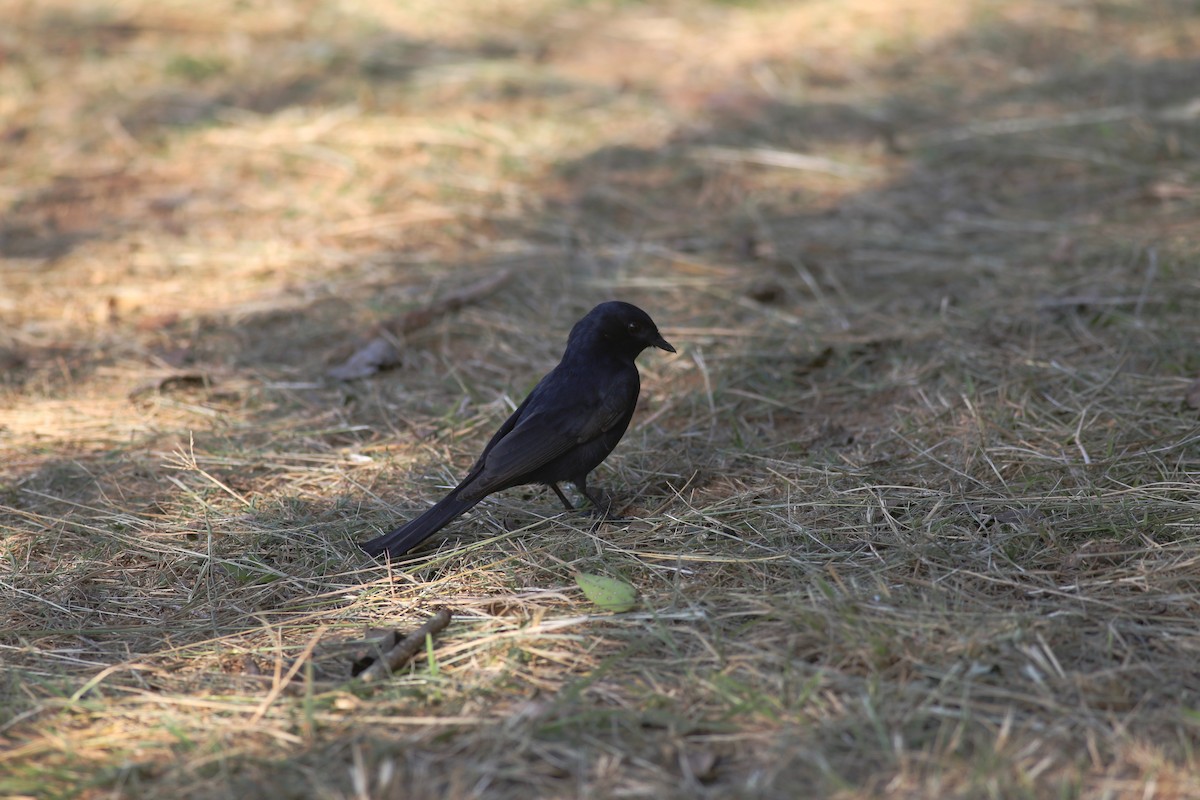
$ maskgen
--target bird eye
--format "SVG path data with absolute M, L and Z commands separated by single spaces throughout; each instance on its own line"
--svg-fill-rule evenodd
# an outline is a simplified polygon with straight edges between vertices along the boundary
M 627 329 L 629 333 L 635 334 L 640 333 L 642 328 L 641 323 L 636 321 L 632 321 L 627 324 Z

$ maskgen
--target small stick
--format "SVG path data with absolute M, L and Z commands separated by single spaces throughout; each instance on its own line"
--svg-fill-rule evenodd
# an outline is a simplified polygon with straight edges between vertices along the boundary
M 408 334 L 427 326 L 439 317 L 459 310 L 495 292 L 512 278 L 513 273 L 508 270 L 502 270 L 456 291 L 451 292 L 431 302 L 425 306 L 384 322 L 381 327 L 398 337 Z
M 426 637 L 435 635 L 447 627 L 451 621 L 452 613 L 448 608 L 442 607 L 430 619 L 414 632 L 403 639 L 357 676 L 363 682 L 369 683 L 389 676 L 403 664 L 415 656 L 425 645 Z
M 463 288 L 449 293 L 425 306 L 390 319 L 374 326 L 371 333 L 355 347 L 349 357 L 342 360 L 339 352 L 340 363 L 326 371 L 329 376 L 341 381 L 348 381 L 374 375 L 382 369 L 398 365 L 402 361 L 396 340 L 431 324 L 438 318 L 474 303 L 493 293 L 510 280 L 513 274 L 510 270 L 501 270 L 495 274 Z

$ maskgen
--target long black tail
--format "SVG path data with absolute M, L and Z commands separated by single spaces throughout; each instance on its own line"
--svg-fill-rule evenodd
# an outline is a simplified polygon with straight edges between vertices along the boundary
M 386 534 L 361 544 L 360 547 L 371 556 L 376 557 L 386 552 L 393 558 L 397 558 L 412 549 L 478 503 L 482 498 L 471 500 L 460 500 L 456 489 L 417 518 Z

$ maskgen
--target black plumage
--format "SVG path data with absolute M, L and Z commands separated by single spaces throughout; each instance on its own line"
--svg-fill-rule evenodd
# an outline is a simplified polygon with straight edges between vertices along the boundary
M 360 545 L 373 557 L 386 553 L 393 557 L 405 554 L 492 493 L 523 484 L 540 483 L 550 486 L 568 509 L 573 508 L 557 484 L 571 481 L 596 507 L 602 506 L 587 488 L 587 475 L 611 453 L 625 432 L 632 417 L 640 390 L 640 377 L 634 361 L 644 348 L 654 346 L 673 353 L 675 349 L 662 337 L 652 319 L 639 307 L 615 300 L 597 306 L 572 327 L 564 353 L 558 365 L 545 376 L 493 436 L 470 471 L 454 490 L 418 518 L 384 535 Z

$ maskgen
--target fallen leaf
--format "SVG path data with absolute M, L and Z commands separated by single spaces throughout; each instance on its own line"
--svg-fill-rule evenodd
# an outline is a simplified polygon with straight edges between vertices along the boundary
M 375 337 L 358 349 L 343 363 L 327 370 L 329 376 L 342 381 L 347 381 L 367 377 L 381 370 L 399 365 L 401 361 L 400 354 L 392 342 L 382 337 Z
M 513 276 L 510 270 L 501 270 L 482 280 L 450 293 L 424 306 L 378 324 L 364 344 L 356 348 L 351 356 L 338 365 L 327 370 L 327 375 L 337 380 L 348 381 L 368 377 L 381 370 L 399 365 L 402 361 L 399 351 L 393 342 L 430 324 L 438 318 L 476 302 L 496 291 Z
M 636 590 L 632 585 L 624 581 L 594 574 L 584 573 L 578 573 L 575 577 L 576 582 L 582 590 L 585 596 L 598 607 L 606 611 L 619 612 L 630 611 L 636 604 Z
M 709 782 L 716 778 L 716 770 L 718 762 L 718 756 L 712 751 L 705 749 L 690 749 L 682 754 L 681 766 L 696 779 L 702 782 Z
M 1189 387 L 1185 395 L 1185 401 L 1188 406 L 1193 409 L 1200 409 L 1200 378 L 1197 378 Z

